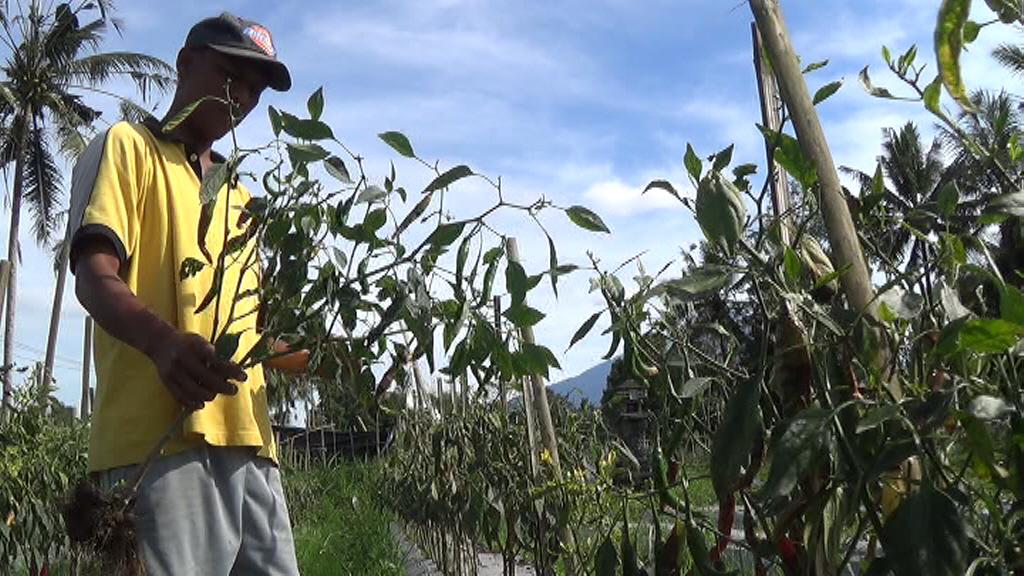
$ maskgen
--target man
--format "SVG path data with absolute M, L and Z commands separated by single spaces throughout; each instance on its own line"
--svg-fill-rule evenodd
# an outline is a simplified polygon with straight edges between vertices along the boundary
M 196 313 L 197 306 L 213 284 L 213 265 L 193 277 L 181 280 L 178 272 L 185 258 L 205 259 L 197 238 L 202 176 L 224 160 L 210 146 L 231 130 L 231 114 L 223 101 L 229 96 L 235 119 L 244 118 L 257 104 L 264 89 L 287 90 L 292 85 L 287 68 L 277 58 L 270 32 L 259 24 L 226 14 L 199 22 L 191 29 L 176 61 L 179 79 L 175 96 L 163 122 L 118 123 L 92 143 L 74 168 L 70 224 L 72 231 L 71 264 L 79 300 L 100 327 L 96 337 L 97 400 L 91 423 L 88 468 L 105 488 L 129 476 L 183 409 L 193 410 L 180 431 L 146 473 L 134 510 L 139 552 L 149 575 L 297 574 L 293 541 L 278 468 L 261 366 L 243 370 L 238 364 L 218 358 L 211 343 L 216 304 Z M 225 187 L 219 192 L 205 244 L 215 251 L 245 228 L 240 209 L 250 197 L 241 185 Z M 259 272 L 236 263 L 225 270 L 219 318 L 222 328 L 235 294 L 257 289 Z M 257 297 L 241 300 L 231 332 L 242 331 L 237 360 L 259 340 L 255 314 L 243 314 L 259 304 Z M 165 130 L 166 121 L 204 97 L 203 101 L 181 124 Z M 228 235 L 221 224 L 230 210 Z

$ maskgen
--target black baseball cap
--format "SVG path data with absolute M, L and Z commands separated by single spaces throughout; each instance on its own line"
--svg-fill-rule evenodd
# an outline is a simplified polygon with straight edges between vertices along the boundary
M 196 48 L 206 47 L 227 55 L 251 60 L 265 67 L 269 74 L 269 87 L 279 91 L 288 91 L 292 84 L 290 74 L 287 68 L 278 58 L 271 34 L 268 29 L 258 23 L 241 18 L 229 13 L 225 12 L 216 17 L 207 18 L 194 25 L 186 38 L 185 47 Z

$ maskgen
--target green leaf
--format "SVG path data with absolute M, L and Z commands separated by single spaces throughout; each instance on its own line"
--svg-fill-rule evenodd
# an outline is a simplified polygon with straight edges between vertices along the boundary
M 183 108 L 169 120 L 163 124 L 162 131 L 165 133 L 171 132 L 175 129 L 191 115 L 199 105 L 209 100 L 222 100 L 213 96 L 205 96 L 189 104 Z
M 1004 284 L 1002 287 L 1000 305 L 1001 318 L 1006 321 L 1011 322 L 1024 327 L 1024 294 L 1021 290 L 1010 284 Z
M 288 143 L 286 146 L 289 158 L 293 166 L 305 163 L 317 162 L 325 159 L 329 157 L 330 153 L 320 145 L 311 143 Z
M 816 62 L 810 64 L 803 69 L 803 74 L 807 74 L 826 67 L 829 63 L 829 60 L 824 60 Z
M 506 289 L 512 297 L 512 305 L 515 306 L 524 302 L 526 294 L 529 289 L 529 280 L 522 266 L 517 262 L 509 260 L 506 269 Z
M 940 101 L 941 97 L 942 80 L 941 76 L 936 76 L 935 80 L 928 85 L 923 92 L 923 99 L 926 109 L 936 115 L 941 115 Z
M 465 177 L 473 175 L 472 171 L 468 166 L 462 165 L 458 165 L 448 170 L 434 179 L 424 190 L 424 194 L 448 187 L 456 181 Z
M 545 316 L 545 314 L 535 309 L 530 307 L 524 303 L 519 303 L 514 305 L 504 312 L 504 316 L 510 320 L 516 327 L 521 328 L 533 326 L 540 322 Z
M 597 321 L 604 312 L 600 311 L 590 316 L 577 330 L 572 337 L 570 342 L 566 350 L 567 351 L 576 343 L 584 338 L 590 332 Z
M 693 378 L 684 383 L 680 391 L 680 397 L 684 399 L 693 398 L 699 395 L 709 388 L 715 380 L 714 378 L 704 377 L 700 377 L 696 378 Z
M 201 204 L 205 205 L 215 201 L 220 191 L 227 182 L 231 172 L 230 166 L 230 162 L 216 163 L 203 175 L 199 196 Z
M 378 208 L 369 212 L 365 218 L 363 224 L 364 229 L 374 235 L 379 229 L 383 227 L 387 220 L 387 213 L 385 208 Z
M 799 287 L 803 272 L 803 263 L 798 255 L 791 247 L 786 246 L 784 253 L 783 266 L 784 274 L 787 285 L 794 289 Z
M 225 361 L 230 361 L 237 351 L 239 344 L 241 333 L 225 333 L 218 338 L 215 344 L 215 350 L 218 358 Z
M 729 146 L 714 156 L 712 170 L 718 172 L 726 168 L 731 163 L 734 150 L 734 145 L 729 145 Z
M 552 238 L 545 232 L 548 241 L 549 249 L 549 262 L 550 280 L 553 292 L 556 298 L 558 297 L 557 282 L 559 274 L 557 272 L 558 266 L 559 268 L 556 247 Z
M 281 116 L 277 109 L 272 106 L 268 106 L 268 114 L 272 129 L 273 132 L 276 137 L 280 136 L 283 124 Z
M 974 111 L 974 106 L 970 99 L 968 91 L 963 81 L 960 63 L 960 57 L 963 45 L 964 29 L 968 20 L 972 0 L 943 0 L 940 7 L 934 35 L 935 48 L 939 71 L 944 85 L 948 93 L 967 111 Z
M 188 257 L 183 260 L 180 268 L 179 277 L 181 281 L 183 281 L 196 275 L 206 266 L 206 263 L 191 257 Z
M 377 136 L 404 157 L 413 158 L 416 157 L 411 144 L 405 135 L 400 132 L 394 131 L 387 131 Z
M 412 211 L 402 220 L 396 231 L 396 235 L 400 234 L 406 230 L 410 226 L 424 213 L 431 202 L 433 195 L 429 194 L 421 198 L 414 207 Z
M 772 457 L 768 478 L 763 488 L 763 495 L 770 498 L 778 498 L 789 494 L 795 487 L 799 479 L 805 476 L 817 463 L 822 455 L 826 452 L 831 436 L 831 412 L 820 408 L 807 408 L 790 421 L 782 433 L 773 438 L 771 453 Z
M 937 201 L 939 209 L 942 215 L 946 217 L 952 216 L 956 210 L 959 200 L 959 191 L 957 187 L 954 183 L 948 183 L 941 188 L 938 194 Z
M 487 266 L 499 260 L 504 253 L 504 248 L 499 246 L 500 247 L 494 247 L 490 249 L 483 255 L 483 261 Z
M 307 102 L 307 109 L 310 115 L 313 120 L 319 120 L 322 114 L 324 107 L 324 98 L 323 87 L 320 87 L 310 96 Z
M 769 145 L 774 147 L 774 159 L 783 169 L 797 180 L 804 188 L 809 190 L 817 183 L 818 177 L 814 163 L 804 155 L 797 140 L 788 134 L 775 131 L 759 125 L 758 127 L 761 131 Z
M 893 66 L 893 61 L 891 52 L 888 46 L 883 45 L 881 51 L 882 49 L 882 55 L 883 61 L 885 61 L 888 66 Z
M 684 300 L 720 291 L 731 283 L 733 276 L 732 269 L 712 264 L 709 264 L 693 270 L 680 278 L 667 281 L 662 284 L 666 292 L 671 296 Z
M 337 156 L 332 155 L 324 160 L 324 166 L 329 175 L 342 182 L 350 185 L 353 181 L 347 168 L 342 159 Z
M 666 191 L 679 200 L 682 201 L 682 197 L 677 191 L 671 183 L 665 180 L 653 180 L 643 189 L 642 194 L 654 189 L 660 189 Z
M 881 537 L 886 557 L 892 561 L 895 575 L 962 576 L 967 568 L 967 534 L 965 525 L 955 502 L 945 494 L 928 485 L 916 492 L 911 493 L 896 510 L 883 527 Z
M 455 282 L 456 292 L 463 293 L 463 283 L 465 270 L 465 266 L 468 260 L 471 245 L 472 235 L 467 235 L 460 244 L 457 254 Z
M 738 384 L 725 407 L 724 414 L 713 437 L 710 466 L 711 477 L 714 490 L 720 501 L 733 492 L 744 468 L 748 463 L 757 438 L 763 433 L 762 413 L 759 406 L 761 390 L 759 379 L 750 379 Z
M 334 138 L 333 132 L 329 126 L 319 120 L 311 119 L 300 119 L 293 115 L 286 112 L 281 112 L 282 126 L 285 133 L 297 139 L 314 141 L 319 140 L 328 140 Z
M 687 171 L 695 183 L 700 180 L 703 168 L 702 167 L 702 162 L 693 149 L 691 145 L 687 142 L 687 148 L 684 157 L 684 164 Z
M 435 248 L 442 248 L 448 246 L 453 243 L 461 236 L 465 226 L 465 222 L 459 221 L 440 225 L 430 236 L 427 242 Z
M 610 537 L 606 537 L 598 549 L 595 559 L 595 572 L 596 576 L 617 576 L 619 561 L 618 553 L 613 541 Z
M 884 422 L 896 417 L 900 414 L 900 407 L 896 404 L 885 404 L 871 408 L 865 416 L 857 423 L 856 430 L 857 434 L 876 428 Z
M 963 31 L 963 40 L 966 45 L 977 40 L 982 26 L 976 22 L 969 20 L 964 24 Z
M 824 101 L 836 93 L 842 86 L 843 82 L 841 81 L 835 81 L 825 85 L 818 90 L 813 97 L 813 104 L 817 105 Z
M 383 189 L 376 185 L 369 185 L 363 189 L 356 198 L 355 204 L 371 203 L 371 204 L 387 197 L 388 193 Z
M 587 208 L 579 205 L 575 205 L 566 209 L 566 213 L 572 222 L 578 226 L 589 231 L 598 232 L 610 233 L 610 231 L 599 216 L 595 213 Z
M 1024 334 L 1024 326 L 999 319 L 976 319 L 967 321 L 960 332 L 960 345 L 964 348 L 982 354 L 999 354 L 1005 352 L 1016 344 Z

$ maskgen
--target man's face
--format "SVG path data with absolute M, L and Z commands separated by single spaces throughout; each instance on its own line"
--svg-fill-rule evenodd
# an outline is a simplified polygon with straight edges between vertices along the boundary
M 206 96 L 230 100 L 236 124 L 246 117 L 257 105 L 263 91 L 267 88 L 269 81 L 266 70 L 255 61 L 226 55 L 208 48 L 185 50 L 179 58 L 180 87 L 191 103 Z M 229 109 L 220 101 L 207 101 L 193 112 L 194 124 L 215 141 L 231 130 Z

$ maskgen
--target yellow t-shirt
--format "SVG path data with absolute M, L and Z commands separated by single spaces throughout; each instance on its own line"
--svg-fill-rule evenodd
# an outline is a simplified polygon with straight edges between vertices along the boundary
M 216 304 L 197 314 L 196 309 L 214 282 L 214 266 L 209 262 L 199 274 L 181 281 L 178 271 L 187 257 L 206 262 L 199 245 L 197 232 L 201 209 L 197 159 L 187 157 L 184 146 L 163 134 L 158 127 L 120 122 L 94 141 L 76 165 L 72 188 L 71 229 L 73 233 L 71 267 L 74 272 L 76 242 L 86 236 L 101 235 L 113 242 L 122 260 L 121 275 L 127 285 L 156 315 L 182 330 L 211 338 Z M 149 357 L 97 328 L 94 353 L 97 379 L 96 400 L 90 428 L 89 468 L 92 472 L 141 462 L 177 416 L 181 405 L 169 394 Z M 181 434 L 163 452 L 169 454 L 200 445 L 259 447 L 259 455 L 277 461 L 269 414 L 264 376 L 260 365 L 248 370 L 246 379 L 235 396 L 220 395 L 186 420 Z M 205 242 L 215 262 L 224 245 L 224 210 L 230 210 L 228 238 L 234 238 L 244 230 L 237 220 L 250 194 L 240 185 L 221 189 Z M 259 272 L 257 263 L 243 274 L 238 294 L 251 294 L 239 300 L 229 332 L 241 332 L 236 362 L 259 340 L 254 311 L 258 303 Z M 220 302 L 220 326 L 228 317 L 243 264 L 256 247 L 251 239 L 245 248 L 228 259 Z

